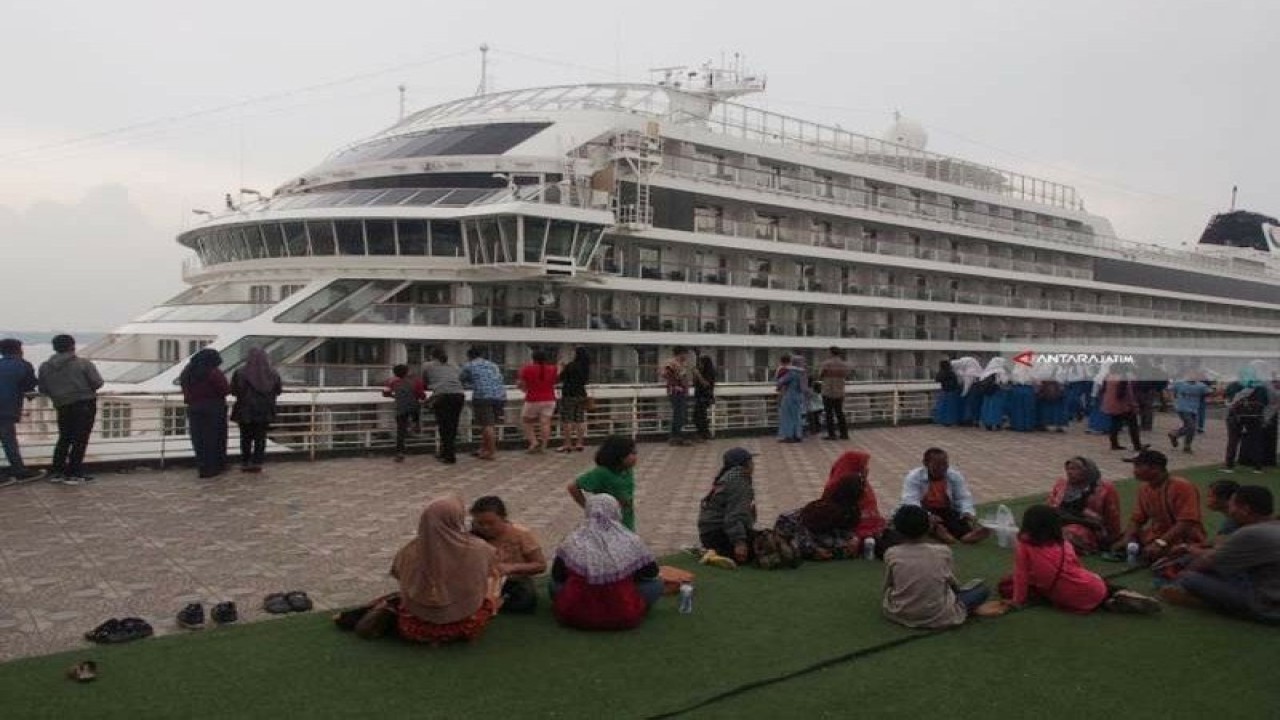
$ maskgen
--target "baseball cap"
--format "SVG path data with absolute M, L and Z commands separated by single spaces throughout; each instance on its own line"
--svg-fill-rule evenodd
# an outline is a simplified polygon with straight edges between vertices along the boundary
M 741 447 L 734 447 L 727 451 L 723 455 L 723 466 L 727 468 L 743 465 L 752 460 L 757 455 Z
M 1167 467 L 1168 459 L 1164 453 L 1154 450 L 1147 449 L 1139 452 L 1132 457 L 1123 459 L 1126 462 L 1163 467 Z

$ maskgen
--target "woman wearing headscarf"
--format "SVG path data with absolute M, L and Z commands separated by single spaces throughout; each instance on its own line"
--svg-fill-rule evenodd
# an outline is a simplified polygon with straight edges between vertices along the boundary
M 1069 422 L 1068 395 L 1065 369 L 1041 363 L 1032 371 L 1035 382 L 1035 408 L 1036 428 L 1041 429 L 1052 429 L 1058 432 L 1064 432 Z
M 1009 391 L 1007 408 L 1010 429 L 1019 432 L 1029 432 L 1034 430 L 1036 425 L 1036 399 L 1031 368 L 1021 363 L 1013 363 L 1010 375 L 1012 384 Z
M 1114 484 L 1101 478 L 1100 470 L 1092 460 L 1082 457 L 1073 457 L 1065 462 L 1063 477 L 1057 480 L 1046 503 L 1057 510 L 1062 519 L 1062 533 L 1080 554 L 1089 554 L 1107 548 L 1121 536 L 1122 528 L 1119 498 Z
M 1246 365 L 1239 370 L 1238 379 L 1226 388 L 1227 413 L 1226 417 L 1227 439 L 1224 471 L 1233 471 L 1237 462 L 1253 467 L 1255 472 L 1261 471 L 1266 443 L 1264 432 L 1267 422 L 1266 417 L 1270 399 L 1267 389 L 1259 378 L 1255 365 Z
M 228 425 L 226 397 L 230 391 L 229 383 L 219 367 L 222 363 L 221 355 L 212 348 L 204 348 L 191 357 L 178 378 L 187 407 L 188 429 L 200 479 L 213 478 L 226 470 Z
M 283 390 L 280 376 L 271 368 L 265 351 L 259 347 L 251 347 L 248 352 L 245 365 L 234 373 L 230 385 L 231 394 L 236 397 L 230 418 L 238 424 L 240 433 L 241 461 L 241 472 L 261 473 L 264 459 L 266 440 L 270 425 L 276 419 L 277 399 Z
M 997 356 L 989 361 L 979 381 L 979 388 L 983 395 L 980 417 L 981 426 L 989 430 L 998 430 L 1002 427 L 1007 410 L 1009 397 L 1009 375 L 1004 358 Z
M 804 559 L 815 560 L 840 559 L 858 557 L 864 540 L 878 536 L 884 529 L 886 524 L 879 512 L 875 494 L 868 480 L 869 454 L 859 451 L 851 451 L 843 454 L 834 462 L 820 498 L 796 510 L 780 515 L 775 524 L 775 530 L 780 534 L 791 539 Z
M 959 423 L 961 412 L 961 382 L 950 360 L 942 360 L 939 364 L 939 369 L 935 376 L 935 381 L 939 383 L 940 388 L 936 393 L 933 415 L 934 424 L 950 427 Z
M 960 382 L 960 425 L 976 425 L 979 421 L 982 401 L 984 396 L 978 386 L 983 370 L 981 363 L 975 358 L 966 355 L 951 362 Z
M 775 383 L 779 398 L 779 415 L 778 442 L 795 443 L 802 442 L 805 433 L 804 418 L 807 405 L 807 395 L 810 391 L 808 385 L 808 374 L 806 370 L 803 357 L 798 355 L 783 355 Z
M 634 628 L 642 622 L 648 610 L 662 594 L 663 588 L 655 558 L 638 536 L 621 524 L 621 508 L 614 497 L 604 494 L 592 494 L 585 499 L 585 521 L 560 544 L 552 566 L 551 593 L 554 613 L 560 624 L 586 630 L 618 630 Z
M 466 532 L 464 525 L 466 513 L 462 500 L 454 494 L 432 500 L 421 513 L 416 537 L 401 548 L 394 560 L 391 573 L 401 586 L 398 600 L 394 602 L 397 633 L 408 640 L 436 645 L 459 640 L 474 640 L 479 636 L 498 609 L 498 594 L 502 583 L 496 572 L 495 549 L 482 539 Z
M 697 525 L 702 547 L 740 563 L 748 561 L 751 557 L 756 511 L 754 500 L 753 474 L 754 470 L 753 454 L 741 447 L 735 447 L 725 452 L 722 458 L 722 466 L 713 482 L 710 490 L 701 501 Z

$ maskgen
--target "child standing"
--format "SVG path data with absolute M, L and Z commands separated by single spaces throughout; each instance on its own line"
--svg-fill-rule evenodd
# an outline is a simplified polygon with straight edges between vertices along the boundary
M 408 378 L 409 368 L 405 363 L 393 366 L 393 377 L 388 380 L 382 392 L 383 397 L 393 398 L 396 426 L 395 462 L 403 462 L 408 432 L 411 424 L 418 425 L 420 414 L 421 403 L 426 397 L 424 384 L 420 378 Z
M 1155 599 L 1108 584 L 1103 578 L 1082 566 L 1072 544 L 1064 539 L 1060 513 L 1048 505 L 1033 505 L 1024 514 L 1016 551 L 1011 604 L 1016 607 L 1024 606 L 1030 598 L 1039 597 L 1048 600 L 1054 607 L 1069 612 L 1084 614 L 1102 608 L 1116 612 L 1147 614 L 1159 612 L 1162 606 Z
M 807 398 L 807 408 L 808 430 L 810 434 L 818 434 L 821 430 L 821 417 L 824 411 L 824 406 L 822 396 L 822 384 L 819 380 L 815 379 L 811 381 Z M 827 434 L 831 434 L 829 429 Z
M 960 588 L 954 576 L 952 552 L 948 546 L 924 542 L 932 524 L 928 512 L 918 505 L 902 505 L 893 516 L 893 527 L 901 535 L 901 543 L 893 546 L 884 554 L 885 574 L 882 609 L 885 616 L 892 621 L 912 628 L 945 628 L 962 624 L 971 612 L 987 599 L 988 590 L 981 586 Z

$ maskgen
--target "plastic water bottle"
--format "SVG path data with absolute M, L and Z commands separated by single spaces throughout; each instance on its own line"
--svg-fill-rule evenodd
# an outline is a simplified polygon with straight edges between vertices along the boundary
M 684 614 L 693 614 L 693 602 L 694 586 L 688 582 L 683 582 L 679 588 L 679 613 Z
M 1139 566 L 1139 561 L 1140 545 L 1136 542 L 1130 542 L 1127 546 L 1127 562 L 1129 566 L 1134 567 Z
M 868 537 L 863 540 L 863 548 L 862 546 L 864 560 L 875 560 L 875 552 L 876 542 L 874 538 Z

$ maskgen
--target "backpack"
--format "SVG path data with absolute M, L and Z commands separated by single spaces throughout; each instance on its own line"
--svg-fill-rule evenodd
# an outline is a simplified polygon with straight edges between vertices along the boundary
M 756 533 L 753 542 L 753 547 L 756 566 L 762 569 L 770 570 L 782 568 L 796 568 L 801 564 L 802 559 L 797 549 L 791 540 L 771 529 L 764 529 Z
M 1055 380 L 1045 380 L 1038 386 L 1037 393 L 1039 399 L 1049 402 L 1056 402 L 1062 398 L 1062 387 L 1060 383 Z

